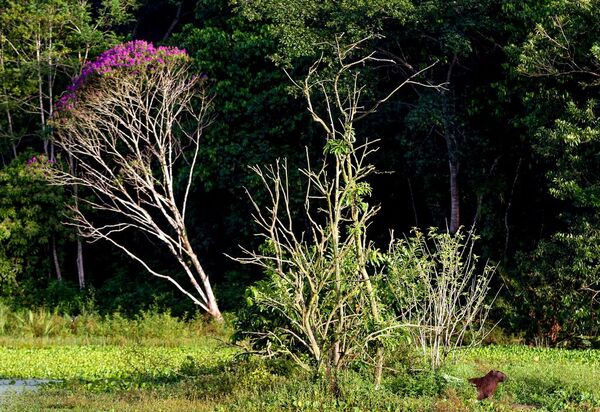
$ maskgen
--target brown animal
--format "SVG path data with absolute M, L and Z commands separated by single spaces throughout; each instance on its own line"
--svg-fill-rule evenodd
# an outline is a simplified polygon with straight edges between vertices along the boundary
M 467 380 L 476 387 L 478 391 L 478 395 L 477 399 L 482 400 L 493 396 L 499 382 L 503 382 L 507 380 L 508 377 L 503 373 L 495 370 L 492 370 L 484 376 L 479 378 L 472 378 Z

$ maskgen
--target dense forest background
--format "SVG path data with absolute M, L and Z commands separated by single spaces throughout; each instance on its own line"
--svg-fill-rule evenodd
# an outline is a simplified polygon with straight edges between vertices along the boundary
M 303 100 L 293 92 L 285 70 L 294 78 L 303 75 L 337 34 L 350 43 L 376 33 L 363 47 L 380 57 L 383 63 L 369 73 L 369 95 L 381 96 L 408 77 L 433 64 L 418 78 L 424 83 L 445 85 L 443 89 L 408 86 L 357 127 L 360 134 L 381 141 L 373 161 L 381 172 L 373 180 L 373 198 L 383 207 L 374 224 L 375 242 L 385 250 L 392 229 L 397 235 L 433 226 L 454 231 L 459 226 L 474 227 L 479 235 L 478 254 L 498 267 L 495 288 L 501 288 L 492 316 L 506 331 L 553 344 L 600 333 L 600 130 L 598 93 L 600 85 L 600 2 L 596 0 L 429 0 L 256 0 L 108 0 L 98 1 L 60 0 L 0 1 L 0 295 L 15 306 L 47 306 L 74 313 L 90 306 L 102 312 L 134 313 L 149 307 L 167 308 L 180 315 L 195 308 L 170 285 L 146 274 L 142 267 L 105 242 L 85 243 L 66 222 L 74 193 L 48 184 L 36 166 L 47 161 L 67 162 L 53 146 L 51 121 L 55 103 L 86 62 L 113 45 L 134 38 L 187 49 L 196 71 L 206 75 L 214 95 L 213 122 L 204 134 L 188 215 L 191 239 L 213 283 L 222 310 L 240 310 L 246 288 L 263 275 L 226 257 L 240 255 L 239 246 L 257 247 L 246 188 L 254 192 L 260 185 L 247 166 L 271 163 L 284 156 L 293 167 L 303 166 L 307 149 L 315 159 L 323 154 L 323 139 L 307 112 Z M 178 267 L 151 239 L 129 232 L 125 242 L 165 272 L 176 274 Z

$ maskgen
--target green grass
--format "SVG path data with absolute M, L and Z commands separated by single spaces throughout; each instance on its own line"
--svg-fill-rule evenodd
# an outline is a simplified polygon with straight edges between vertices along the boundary
M 500 369 L 510 377 L 509 381 L 500 388 L 497 395 L 503 402 L 543 406 L 550 410 L 562 411 L 574 408 L 573 410 L 600 410 L 600 350 L 575 350 L 534 348 L 523 346 L 511 346 L 507 347 L 484 347 L 466 351 L 460 362 L 452 368 L 458 376 L 473 376 L 491 369 Z
M 38 391 L 1 400 L 0 409 L 8 411 L 262 411 L 509 411 L 518 410 L 573 411 L 600 411 L 600 351 L 544 349 L 521 346 L 491 346 L 466 350 L 438 374 L 408 371 L 401 361 L 389 365 L 382 387 L 377 390 L 373 387 L 369 370 L 351 370 L 340 375 L 338 396 L 332 393 L 330 380 L 312 376 L 283 361 L 239 358 L 240 350 L 226 343 L 230 330 L 195 318 L 185 323 L 166 314 L 146 313 L 130 320 L 117 315 L 106 317 L 91 315 L 77 318 L 75 327 L 72 318 L 40 311 L 34 315 L 42 326 L 46 322 L 57 322 L 58 327 L 36 329 L 8 314 L 4 334 L 0 336 L 0 378 L 40 378 L 61 379 L 62 383 L 49 385 Z M 481 402 L 475 400 L 475 391 L 465 379 L 485 374 L 489 369 L 498 369 L 509 375 L 509 381 L 500 385 L 494 399 Z

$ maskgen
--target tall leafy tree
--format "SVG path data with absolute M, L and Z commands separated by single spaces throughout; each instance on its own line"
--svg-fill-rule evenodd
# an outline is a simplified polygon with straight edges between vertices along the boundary
M 30 294 L 50 277 L 62 278 L 61 260 L 57 251 L 61 249 L 53 246 L 62 244 L 69 234 L 61 223 L 65 216 L 68 197 L 63 189 L 56 187 L 48 187 L 45 175 L 46 168 L 55 166 L 43 155 L 27 153 L 18 157 L 0 171 L 0 292 L 4 295 L 12 295 L 22 297 Z
M 54 111 L 54 104 L 65 82 L 79 72 L 88 59 L 116 40 L 114 36 L 109 30 L 112 20 L 119 23 L 124 17 L 114 3 L 109 9 L 106 5 L 94 11 L 90 3 L 72 0 L 59 0 L 22 2 L 9 0 L 5 2 L 0 18 L 2 59 L 0 61 L 3 75 L 10 76 L 7 80 L 17 81 L 18 87 L 7 88 L 4 80 L 2 99 L 6 107 L 17 104 L 19 110 L 32 114 L 33 126 L 27 132 L 41 137 L 45 154 L 53 160 L 54 156 L 48 122 Z
M 74 0 L 38 0 L 27 2 L 7 0 L 0 3 L 0 105 L 3 109 L 4 121 L 0 122 L 1 132 L 5 147 L 10 147 L 13 156 L 18 156 L 19 146 L 41 148 L 48 159 L 55 161 L 55 153 L 50 122 L 55 112 L 55 103 L 64 87 L 72 77 L 79 73 L 90 58 L 117 40 L 111 29 L 127 22 L 130 17 L 130 11 L 136 4 L 131 0 L 104 0 L 93 6 L 91 2 Z M 80 288 L 85 287 L 85 277 L 83 263 L 83 252 L 81 240 L 77 238 L 77 267 Z M 73 187 L 75 194 L 77 199 L 77 187 Z
M 566 0 L 554 2 L 551 10 L 539 16 L 534 29 L 519 49 L 520 72 L 531 80 L 529 93 L 525 94 L 526 104 L 540 107 L 553 115 L 544 117 L 533 123 L 535 138 L 535 150 L 550 164 L 547 173 L 550 194 L 558 200 L 560 215 L 559 227 L 546 236 L 531 255 L 531 261 L 522 265 L 529 277 L 528 296 L 532 314 L 539 319 L 539 328 L 536 332 L 546 334 L 553 341 L 576 334 L 593 335 L 598 333 L 597 318 L 600 314 L 600 188 L 600 122 L 598 89 L 600 82 L 600 1 L 580 2 Z

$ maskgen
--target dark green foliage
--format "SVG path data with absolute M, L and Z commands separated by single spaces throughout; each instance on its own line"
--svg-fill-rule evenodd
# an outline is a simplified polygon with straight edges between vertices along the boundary
M 582 4 L 569 1 L 559 1 L 551 13 L 537 15 L 535 30 L 531 31 L 520 49 L 518 70 L 536 81 L 530 84 L 523 98 L 528 106 L 537 106 L 540 112 L 529 118 L 528 127 L 533 136 L 532 147 L 547 164 L 546 176 L 550 194 L 557 199 L 556 227 L 552 228 L 529 255 L 522 255 L 522 262 L 519 267 L 523 274 L 521 295 L 527 299 L 528 315 L 537 320 L 529 325 L 529 331 L 543 337 L 553 343 L 572 343 L 575 336 L 587 337 L 597 335 L 599 328 L 600 303 L 597 298 L 600 287 L 600 157 L 600 129 L 597 90 L 600 67 L 599 43 L 600 27 L 599 1 Z
M 224 190 L 236 192 L 253 180 L 245 166 L 263 163 L 283 154 L 288 155 L 302 148 L 300 131 L 307 128 L 299 123 L 307 120 L 300 103 L 288 96 L 289 82 L 283 71 L 277 68 L 268 58 L 276 49 L 277 45 L 265 27 L 251 24 L 229 10 L 226 1 L 200 1 L 198 5 L 198 19 L 203 22 L 199 28 L 188 24 L 181 33 L 174 36 L 171 42 L 185 48 L 193 59 L 195 69 L 208 76 L 214 95 L 215 122 L 206 131 L 202 152 L 203 163 L 198 174 L 205 191 Z
M 263 279 L 256 282 L 251 286 L 246 289 L 243 303 L 238 308 L 234 326 L 236 331 L 232 337 L 235 342 L 240 342 L 249 338 L 253 338 L 252 333 L 265 334 L 269 331 L 277 330 L 285 325 L 285 320 L 282 315 L 272 308 L 265 308 L 260 302 L 260 295 L 271 290 L 272 286 L 270 279 Z M 253 339 L 253 349 L 264 350 L 269 343 L 268 336 L 263 339 Z M 299 346 L 294 348 L 299 351 L 303 348 Z
M 46 167 L 62 167 L 49 163 L 45 156 L 30 152 L 17 157 L 11 164 L 0 171 L 0 290 L 4 296 L 9 295 L 18 302 L 21 297 L 29 296 L 33 289 L 44 286 L 49 279 L 57 276 L 53 262 L 52 248 L 57 247 L 59 264 L 63 264 L 60 258 L 62 242 L 71 231 L 60 223 L 66 219 L 66 205 L 69 199 L 63 188 L 48 186 L 44 176 Z
M 194 241 L 209 258 L 207 271 L 215 274 L 217 281 L 217 294 L 230 299 L 219 299 L 224 308 L 238 308 L 245 287 L 260 275 L 246 268 L 241 271 L 237 264 L 224 257 L 223 253 L 234 255 L 239 253 L 238 245 L 251 243 L 254 228 L 248 216 L 250 212 L 245 189 L 253 190 L 259 183 L 247 167 L 254 165 L 270 163 L 279 157 L 288 157 L 292 163 L 304 158 L 304 145 L 310 145 L 311 138 L 310 125 L 302 104 L 288 93 L 289 81 L 283 71 L 275 66 L 269 57 L 278 47 L 266 26 L 253 24 L 234 13 L 225 0 L 197 2 L 197 25 L 188 25 L 170 39 L 170 43 L 186 49 L 192 58 L 194 67 L 198 72 L 206 74 L 214 96 L 213 122 L 204 132 L 194 191 L 190 199 L 189 208 L 194 212 L 189 214 L 190 226 L 194 228 Z
M 207 74 L 215 97 L 214 122 L 204 133 L 201 157 L 187 216 L 193 243 L 209 272 L 217 277 L 216 293 L 224 308 L 242 308 L 240 323 L 270 328 L 277 316 L 261 313 L 243 305 L 244 288 L 264 275 L 225 259 L 223 252 L 238 256 L 237 244 L 251 245 L 252 225 L 243 187 L 255 192 L 257 182 L 246 166 L 271 163 L 278 157 L 287 157 L 291 166 L 302 164 L 306 145 L 315 159 L 323 154 L 302 102 L 292 94 L 283 67 L 296 79 L 342 31 L 346 42 L 374 33 L 381 34 L 363 45 L 381 58 L 395 58 L 396 64 L 383 63 L 368 76 L 367 100 L 386 94 L 392 85 L 437 60 L 437 64 L 419 79 L 437 83 L 448 81 L 446 92 L 409 87 L 356 126 L 356 134 L 382 140 L 374 161 L 379 170 L 393 173 L 377 175 L 369 182 L 375 201 L 383 207 L 371 230 L 379 248 L 387 242 L 389 229 L 407 233 L 412 226 L 446 228 L 450 213 L 448 160 L 457 161 L 461 225 L 475 224 L 481 238 L 477 253 L 500 264 L 495 287 L 505 285 L 493 315 L 509 331 L 528 330 L 528 338 L 540 342 L 585 345 L 598 332 L 600 228 L 598 85 L 600 70 L 600 2 L 567 0 L 443 1 L 380 0 L 372 1 L 273 1 L 221 0 L 99 1 L 84 3 L 68 0 L 23 2 L 0 0 L 2 44 L 0 75 L 0 268 L 2 289 L 22 305 L 36 303 L 74 309 L 90 296 L 74 288 L 75 257 L 72 231 L 60 224 L 68 196 L 27 175 L 22 163 L 10 161 L 31 147 L 38 152 L 51 131 L 40 119 L 38 93 L 40 72 L 45 114 L 49 115 L 48 75 L 55 74 L 53 96 L 59 96 L 86 57 L 91 58 L 115 40 L 114 31 L 126 37 L 162 40 L 181 3 L 181 14 L 166 42 L 190 51 L 196 72 Z M 142 270 L 107 245 L 84 245 L 86 276 L 101 311 L 120 309 L 130 315 L 153 304 L 172 308 L 177 315 L 192 310 L 173 290 L 137 275 Z M 128 239 L 167 272 L 175 266 L 161 251 L 147 245 L 145 237 Z M 35 59 L 36 23 L 54 23 L 53 46 L 48 48 L 49 30 L 40 31 L 44 44 L 41 67 Z M 51 249 L 54 243 L 66 282 L 57 282 Z M 450 146 L 444 138 L 450 136 L 455 140 Z
M 182 299 L 181 295 L 169 285 L 157 279 L 151 278 L 136 265 L 121 267 L 114 267 L 109 276 L 97 280 L 93 295 L 94 301 L 98 310 L 104 314 L 119 312 L 128 317 L 134 316 L 142 311 L 157 308 L 168 310 L 176 316 L 182 316 L 186 314 L 195 313 L 196 309 L 194 305 L 186 299 Z
M 277 43 L 278 47 L 272 54 L 273 60 L 288 67 L 299 59 L 308 57 L 310 61 L 319 55 L 324 46 L 323 42 L 334 42 L 336 34 L 344 34 L 344 40 L 347 44 L 360 40 L 375 33 L 384 35 L 387 26 L 405 22 L 413 17 L 415 7 L 409 0 L 380 0 L 370 1 L 366 0 L 354 1 L 313 0 L 305 1 L 298 0 L 254 1 L 237 0 L 233 3 L 238 5 L 243 16 L 252 22 L 262 24 Z
M 47 287 L 40 287 L 30 291 L 31 299 L 33 304 L 42 306 L 48 308 L 54 308 L 59 312 L 73 315 L 77 315 L 86 310 L 87 305 L 93 304 L 94 298 L 94 289 L 80 290 L 74 282 L 66 280 L 60 281 L 53 279 L 47 282 Z

